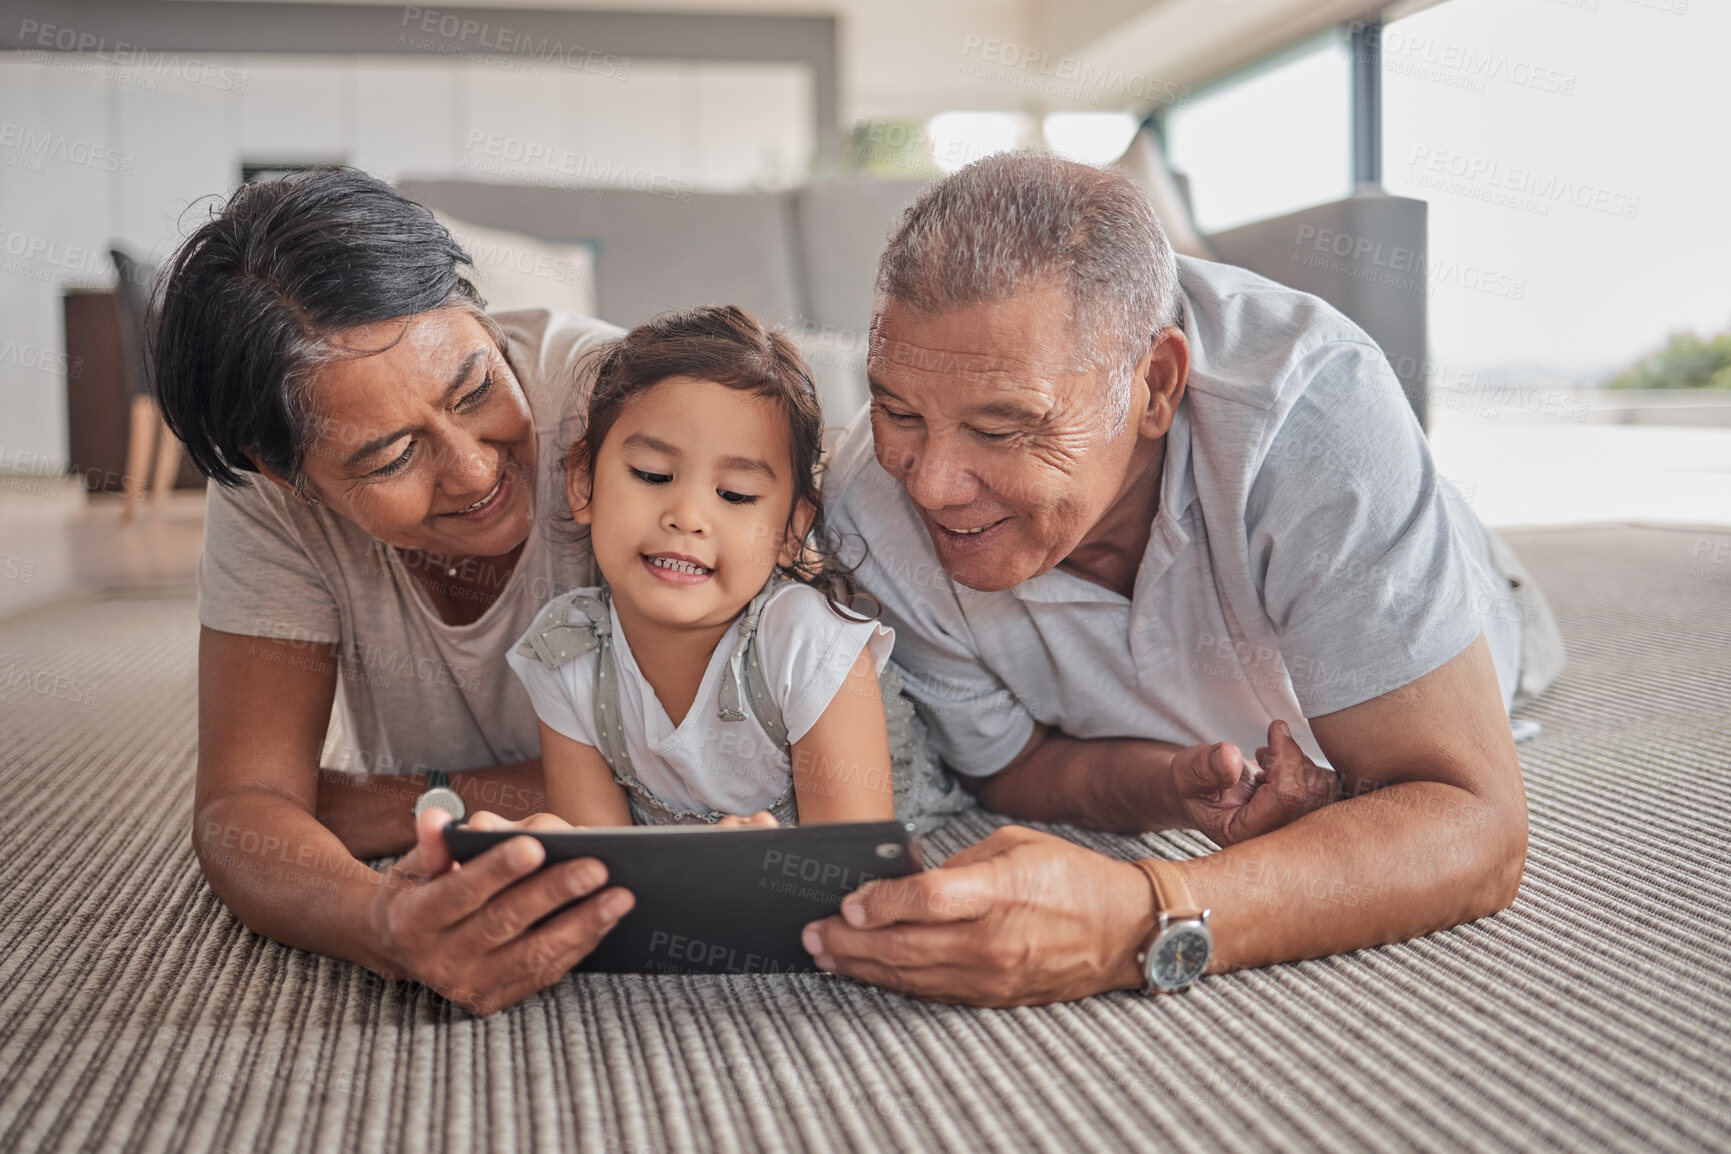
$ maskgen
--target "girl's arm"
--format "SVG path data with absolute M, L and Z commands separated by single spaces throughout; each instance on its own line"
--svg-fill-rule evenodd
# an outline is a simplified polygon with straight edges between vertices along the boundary
M 863 647 L 843 684 L 819 719 L 791 750 L 793 783 L 801 824 L 848 821 L 891 820 L 894 816 L 894 800 L 888 737 L 875 665 L 869 647 Z
M 629 826 L 633 824 L 625 791 L 614 779 L 613 773 L 597 749 L 559 733 L 541 722 L 542 763 L 548 811 L 576 826 Z

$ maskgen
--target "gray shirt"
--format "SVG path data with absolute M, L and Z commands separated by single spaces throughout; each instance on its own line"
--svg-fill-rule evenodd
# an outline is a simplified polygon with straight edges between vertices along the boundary
M 412 578 L 397 551 L 323 506 L 308 506 L 261 479 L 234 490 L 212 485 L 207 500 L 205 539 L 199 570 L 201 624 L 223 632 L 285 640 L 308 648 L 336 643 L 340 660 L 338 697 L 320 764 L 353 772 L 404 774 L 435 768 L 455 772 L 539 756 L 539 729 L 528 695 L 506 666 L 505 655 L 548 599 L 598 580 L 587 545 L 577 541 L 565 494 L 561 453 L 585 420 L 589 377 L 578 372 L 580 358 L 620 332 L 614 326 L 572 314 L 534 310 L 497 315 L 509 342 L 508 353 L 532 410 L 538 446 L 533 527 L 507 588 L 476 622 L 447 625 Z
M 1227 740 L 1250 752 L 1265 742 L 1269 721 L 1284 718 L 1312 758 L 1325 760 L 1305 720 L 1405 687 L 1488 635 L 1507 703 L 1520 660 L 1520 616 L 1476 518 L 1437 473 L 1420 429 L 1381 350 L 1360 330 L 1320 300 L 1234 267 L 1180 257 L 1185 329 L 1192 357 L 1187 390 L 1167 438 L 1158 510 L 1130 598 L 1062 570 L 1052 569 L 1003 592 L 981 592 L 958 585 L 944 573 L 909 496 L 875 461 L 866 412 L 855 417 L 829 465 L 824 499 L 835 530 L 863 538 L 867 554 L 857 574 L 898 636 L 894 657 L 946 763 L 970 775 L 990 775 L 1014 759 L 1039 721 L 1078 738 L 1130 737 L 1190 744 Z

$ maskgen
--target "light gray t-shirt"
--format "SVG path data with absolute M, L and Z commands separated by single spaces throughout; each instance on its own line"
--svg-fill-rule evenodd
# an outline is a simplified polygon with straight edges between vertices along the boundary
M 678 724 L 674 723 L 641 671 L 614 606 L 611 626 L 626 753 L 643 787 L 674 810 L 747 814 L 770 807 L 787 785 L 791 772 L 790 755 L 755 723 L 722 722 L 717 711 L 727 662 L 737 643 L 744 614 L 736 618 L 711 652 L 696 697 Z M 831 609 L 823 594 L 808 585 L 791 582 L 771 593 L 762 610 L 756 640 L 767 687 L 783 720 L 789 744 L 803 740 L 835 699 L 863 648 L 869 651 L 879 673 L 889 658 L 894 634 L 875 621 L 845 619 Z M 527 689 L 538 714 L 548 727 L 582 744 L 598 747 L 594 689 L 598 654 L 591 650 L 555 670 L 513 649 L 506 660 Z
M 945 574 L 909 496 L 874 458 L 867 412 L 859 413 L 836 450 L 825 481 L 825 502 L 834 529 L 861 537 L 868 553 L 857 574 L 897 636 L 895 659 L 946 763 L 970 775 L 994 774 L 1022 750 L 1037 720 L 1076 738 L 1129 737 L 1193 744 L 1226 740 L 1254 752 L 1274 717 L 1287 720 L 1310 757 L 1324 761 L 1305 718 L 1321 716 L 1403 687 L 1445 663 L 1486 632 L 1507 703 L 1518 671 L 1521 611 L 1491 560 L 1485 530 L 1436 471 L 1420 428 L 1382 352 L 1362 331 L 1320 300 L 1231 266 L 1180 257 L 1185 329 L 1192 357 L 1187 390 L 1167 438 L 1159 505 L 1131 598 L 1055 568 L 1002 592 L 981 592 L 958 585 Z
M 237 489 L 210 486 L 199 578 L 201 624 L 223 632 L 304 642 L 308 649 L 335 642 L 340 660 L 338 697 L 321 764 L 332 769 L 383 774 L 467 770 L 539 756 L 539 731 L 529 697 L 505 663 L 505 655 L 550 598 L 597 581 L 589 548 L 575 537 L 565 493 L 561 453 L 585 421 L 590 373 L 578 374 L 579 360 L 622 330 L 576 314 L 534 310 L 497 314 L 535 422 L 538 449 L 533 526 L 508 587 L 476 622 L 446 625 L 410 575 L 398 552 L 324 506 L 308 506 L 261 479 Z

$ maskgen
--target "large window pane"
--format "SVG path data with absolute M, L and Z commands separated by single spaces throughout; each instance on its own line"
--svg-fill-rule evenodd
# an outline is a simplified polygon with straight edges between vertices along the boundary
M 1351 117 L 1349 51 L 1340 34 L 1331 34 L 1296 55 L 1195 96 L 1169 113 L 1166 119 L 1168 154 L 1175 168 L 1188 176 L 1198 226 L 1208 233 L 1344 197 L 1351 189 Z

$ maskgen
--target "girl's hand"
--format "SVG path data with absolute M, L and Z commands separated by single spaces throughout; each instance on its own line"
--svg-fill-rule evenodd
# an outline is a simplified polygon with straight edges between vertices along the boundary
M 725 816 L 715 823 L 715 828 L 779 828 L 779 821 L 768 811 L 761 810 L 749 816 L 731 815 Z
M 487 831 L 518 829 L 539 832 L 569 832 L 583 827 L 575 826 L 555 814 L 547 812 L 536 813 L 517 820 L 507 819 L 497 814 L 483 810 L 468 816 L 466 825 L 470 828 Z

